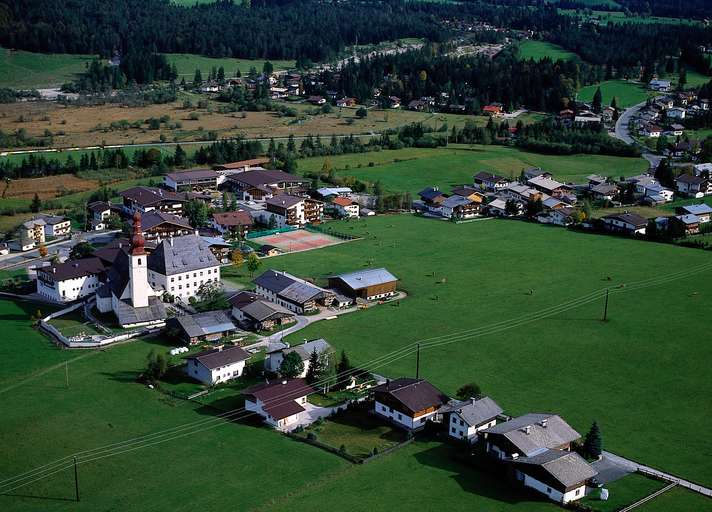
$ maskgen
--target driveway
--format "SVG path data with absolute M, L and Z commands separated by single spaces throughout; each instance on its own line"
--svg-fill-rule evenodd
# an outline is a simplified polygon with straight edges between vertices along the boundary
M 622 113 L 616 123 L 612 136 L 630 145 L 638 146 L 642 152 L 642 157 L 646 159 L 649 163 L 650 169 L 655 169 L 663 158 L 662 156 L 653 153 L 646 147 L 638 143 L 632 136 L 629 129 L 630 121 L 639 113 L 641 109 L 645 107 L 646 102 L 642 102 L 627 109 Z

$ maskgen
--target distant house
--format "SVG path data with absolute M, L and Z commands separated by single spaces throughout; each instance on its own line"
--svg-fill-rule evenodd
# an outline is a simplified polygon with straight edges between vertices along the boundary
M 671 87 L 671 82 L 668 80 L 664 80 L 654 79 L 649 82 L 649 89 L 660 92 L 666 92 L 670 91 Z
M 672 108 L 667 110 L 666 112 L 666 116 L 671 119 L 684 119 L 686 118 L 687 110 L 683 108 L 678 107 L 674 107 Z
M 210 311 L 188 315 L 183 315 L 174 317 L 167 320 L 166 325 L 170 328 L 177 330 L 185 343 L 189 345 L 194 345 L 201 342 L 214 342 L 218 341 L 224 337 L 234 334 L 237 330 L 236 326 L 225 312 L 221 311 Z
M 329 277 L 329 287 L 339 290 L 349 297 L 365 300 L 377 300 L 395 295 L 398 279 L 385 268 L 378 268 L 376 269 L 365 269 L 349 273 L 341 274 Z
M 257 167 L 270 163 L 270 158 L 254 158 L 256 159 L 251 159 L 221 164 L 214 165 L 213 168 L 218 174 L 226 176 L 231 174 L 235 174 L 252 170 Z
M 674 123 L 670 125 L 669 130 L 670 134 L 674 136 L 682 136 L 684 132 L 684 126 L 676 123 Z
M 217 212 L 212 214 L 211 226 L 222 235 L 234 238 L 238 237 L 243 238 L 247 235 L 254 222 L 250 213 L 246 209 L 226 212 Z
M 544 171 L 540 168 L 530 168 L 522 171 L 522 176 L 525 181 L 536 178 L 552 178 L 551 173 Z
M 479 432 L 496 425 L 498 416 L 504 411 L 495 401 L 488 397 L 480 397 L 462 401 L 455 401 L 450 403 L 442 409 L 442 412 L 449 416 L 449 420 L 445 423 L 448 427 L 448 434 L 452 437 L 459 440 L 465 439 L 472 443 L 477 440 Z
M 318 224 L 323 220 L 324 206 L 323 202 L 310 198 L 286 194 L 280 194 L 265 200 L 266 209 L 257 212 L 257 219 L 264 224 L 269 225 L 273 223 L 279 228 L 290 226 L 301 228 L 308 224 Z
M 474 202 L 481 203 L 484 201 L 484 194 L 479 190 L 473 187 L 465 186 L 457 187 L 452 189 L 452 194 L 457 196 L 464 197 Z
M 570 451 L 571 444 L 582 437 L 558 415 L 532 413 L 501 423 L 482 431 L 486 453 L 510 467 L 513 471 L 515 480 L 526 487 L 536 490 L 556 502 L 567 503 L 584 497 L 587 484 L 598 472 L 575 452 Z
M 69 302 L 93 295 L 102 284 L 101 278 L 106 269 L 100 258 L 93 257 L 79 260 L 69 260 L 64 263 L 37 268 L 36 290 L 39 295 L 55 302 Z
M 429 105 L 427 101 L 419 100 L 413 100 L 409 102 L 408 107 L 409 110 L 418 111 L 423 111 L 427 109 Z
M 302 379 L 293 379 L 291 380 L 281 380 L 259 384 L 245 389 L 242 393 L 245 399 L 245 409 L 256 413 L 263 417 L 266 423 L 281 430 L 291 430 L 300 423 L 304 416 L 308 396 L 316 391 Z
M 596 200 L 606 200 L 611 201 L 616 197 L 619 192 L 618 187 L 613 184 L 604 183 L 592 186 L 590 190 L 592 197 Z
M 691 205 L 681 206 L 676 209 L 679 214 L 686 215 L 686 214 L 695 215 L 698 219 L 700 224 L 709 223 L 712 215 L 712 207 L 708 205 L 703 203 L 704 204 L 697 204 Z
M 278 347 L 270 350 L 266 353 L 264 363 L 265 370 L 276 373 L 278 372 L 286 355 L 293 352 L 299 356 L 303 363 L 304 367 L 303 372 L 297 377 L 304 378 L 307 374 L 310 363 L 310 358 L 315 351 L 319 355 L 332 351 L 331 347 L 327 341 L 322 338 L 308 341 L 300 345 L 289 347 L 291 346 Z
M 339 196 L 346 197 L 353 192 L 351 188 L 347 187 L 325 187 L 317 189 L 316 193 L 323 199 L 330 199 L 334 197 Z
M 213 385 L 235 379 L 239 377 L 243 374 L 246 362 L 251 357 L 246 351 L 237 346 L 224 348 L 220 347 L 197 353 L 187 358 L 187 363 L 185 370 L 187 375 L 207 385 Z
M 356 106 L 357 102 L 355 98 L 343 98 L 338 100 L 337 101 L 336 103 L 337 107 L 351 107 Z
M 507 202 L 502 199 L 495 199 L 486 205 L 487 212 L 490 216 L 501 217 L 509 216 L 510 215 L 507 211 Z M 517 214 L 521 214 L 523 208 L 520 203 L 516 203 L 518 212 Z
M 678 192 L 695 197 L 699 195 L 703 195 L 709 193 L 710 189 L 710 180 L 700 176 L 695 176 L 687 174 L 682 174 L 676 178 L 676 187 Z
M 275 256 L 281 254 L 281 251 L 276 247 L 272 245 L 268 244 L 264 244 L 259 247 L 259 252 L 261 256 Z
M 390 96 L 388 99 L 388 106 L 391 108 L 396 109 L 400 107 L 401 105 L 401 99 L 398 97 L 394 96 Z
M 46 223 L 44 219 L 38 218 L 31 219 L 22 223 L 19 229 L 19 236 L 21 240 L 25 240 L 32 241 L 38 244 L 46 242 L 46 233 L 45 229 Z
M 302 279 L 296 277 L 286 272 L 282 272 L 270 269 L 259 276 L 253 281 L 256 286 L 255 292 L 263 298 L 276 303 L 292 312 L 299 314 L 316 310 L 319 304 L 329 307 L 334 298 L 333 292 L 319 287 Z
M 482 171 L 473 176 L 474 185 L 485 190 L 496 191 L 500 190 L 510 185 L 512 181 L 507 178 L 484 171 Z
M 700 218 L 693 214 L 684 214 L 671 217 L 669 220 L 669 229 L 678 236 L 686 236 L 698 234 L 700 231 Z
M 372 391 L 374 398 L 374 411 L 377 415 L 389 420 L 398 426 L 407 430 L 417 430 L 423 428 L 426 422 L 436 419 L 440 409 L 450 401 L 449 397 L 424 379 L 399 378 L 374 387 Z
M 425 204 L 429 206 L 439 206 L 446 199 L 446 195 L 440 191 L 438 187 L 429 187 L 419 192 L 418 195 Z
M 150 211 L 157 210 L 176 215 L 181 217 L 184 204 L 188 202 L 188 198 L 184 195 L 179 195 L 173 192 L 162 189 L 150 187 L 139 186 L 127 189 L 120 193 L 123 200 L 123 207 L 126 212 L 132 214 L 138 211 L 142 213 L 146 213 Z
M 712 178 L 712 163 L 700 163 L 702 164 L 697 164 L 693 166 L 693 172 L 695 176 L 699 176 L 705 178 Z
M 45 237 L 63 237 L 71 234 L 71 221 L 67 218 L 63 216 L 41 215 L 36 218 L 44 221 L 44 227 Z
M 612 232 L 626 233 L 631 235 L 638 234 L 645 234 L 648 222 L 647 219 L 634 213 L 624 213 L 620 214 L 614 214 L 605 216 L 601 218 L 602 223 L 605 230 Z
M 591 174 L 586 177 L 589 189 L 597 185 L 603 184 L 608 182 L 608 179 L 606 177 L 594 174 Z
M 664 130 L 659 126 L 652 124 L 646 124 L 642 130 L 642 135 L 646 137 L 657 138 L 661 136 Z
M 205 190 L 217 190 L 218 186 L 224 178 L 214 170 L 208 169 L 198 169 L 171 173 L 164 175 L 164 186 L 169 189 L 175 192 L 182 191 Z
M 310 103 L 314 105 L 320 106 L 326 104 L 326 100 L 324 97 L 320 96 L 311 96 L 306 100 Z
M 294 194 L 301 193 L 307 189 L 310 185 L 309 179 L 293 175 L 277 170 L 250 170 L 228 175 L 223 186 L 233 191 L 238 195 L 240 199 L 248 201 L 262 201 L 280 194 Z
M 570 207 L 564 207 L 562 208 L 554 209 L 548 212 L 548 217 L 549 223 L 556 225 L 567 227 L 576 223 L 576 217 L 577 209 Z
M 87 229 L 97 230 L 102 230 L 107 229 L 107 221 L 115 209 L 111 203 L 100 201 L 95 201 L 87 205 L 89 225 Z
M 359 204 L 355 201 L 348 198 L 339 196 L 334 198 L 330 204 L 333 211 L 340 217 L 355 218 L 359 218 Z
M 189 223 L 187 219 L 168 213 L 158 210 L 154 210 L 142 215 L 141 219 L 142 227 L 145 239 L 150 241 L 182 236 L 190 234 L 195 231 Z
M 454 195 L 445 199 L 441 204 L 441 213 L 444 217 L 452 219 L 468 219 L 476 217 L 479 213 L 481 203 L 462 196 Z
M 228 299 L 232 307 L 232 315 L 239 323 L 243 327 L 256 331 L 269 331 L 277 327 L 288 324 L 293 323 L 295 319 L 295 313 L 275 303 L 265 299 L 253 292 L 244 291 L 236 294 Z
M 490 104 L 482 108 L 482 110 L 485 115 L 489 115 L 493 117 L 500 117 L 503 113 L 503 109 L 502 105 L 498 104 Z
M 541 176 L 528 180 L 528 184 L 532 187 L 553 197 L 561 197 L 570 193 L 571 191 L 571 187 L 550 178 Z

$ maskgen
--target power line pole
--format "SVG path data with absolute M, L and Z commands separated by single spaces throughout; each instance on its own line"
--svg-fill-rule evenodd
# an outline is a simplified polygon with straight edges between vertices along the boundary
M 420 357 L 420 344 L 417 344 L 416 363 L 416 379 L 420 378 L 419 377 Z
M 609 297 L 609 289 L 606 289 L 606 292 L 604 306 L 603 320 L 604 322 L 607 321 L 607 316 Z
M 73 457 L 74 465 L 75 490 L 75 498 L 78 503 L 80 500 L 79 488 L 78 477 L 77 465 L 77 461 L 76 457 Z

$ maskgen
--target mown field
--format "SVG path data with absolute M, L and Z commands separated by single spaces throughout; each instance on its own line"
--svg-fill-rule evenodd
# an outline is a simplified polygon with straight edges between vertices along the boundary
M 698 20 L 682 18 L 665 17 L 655 16 L 648 16 L 636 15 L 626 16 L 624 12 L 620 11 L 601 11 L 593 10 L 592 17 L 596 18 L 603 23 L 629 23 L 652 24 L 690 25 L 702 23 Z M 559 9 L 559 13 L 567 15 L 588 18 L 588 14 L 581 14 L 573 9 Z
M 60 85 L 75 78 L 77 74 L 82 72 L 87 64 L 91 62 L 94 57 L 87 55 L 49 54 L 43 54 L 0 48 L 0 87 L 19 88 L 42 88 Z
M 422 351 L 420 373 L 451 394 L 463 383 L 475 380 L 511 414 L 539 411 L 558 411 L 577 429 L 584 433 L 594 419 L 601 425 L 606 449 L 709 485 L 712 469 L 704 434 L 710 427 L 712 381 L 705 377 L 712 347 L 699 341 L 707 338 L 706 312 L 712 305 L 712 281 L 708 270 L 655 286 L 631 290 L 632 283 L 710 264 L 706 251 L 568 231 L 558 228 L 513 221 L 487 220 L 458 225 L 408 216 L 387 216 L 340 225 L 346 233 L 365 235 L 366 239 L 319 250 L 269 259 L 267 265 L 315 279 L 368 266 L 384 266 L 400 278 L 400 287 L 410 295 L 397 306 L 385 305 L 312 326 L 288 338 L 294 343 L 305 338 L 324 337 L 339 349 L 345 349 L 353 362 L 365 364 L 393 351 L 431 338 L 460 341 Z M 604 288 L 624 291 L 611 294 L 608 323 L 601 323 L 603 300 L 572 308 L 545 319 L 536 313 Z M 415 358 L 413 354 L 372 365 L 381 373 L 394 377 L 414 374 Z M 504 330 L 473 337 L 474 331 L 530 313 L 540 319 Z M 656 418 L 676 417 L 676 422 L 657 422 Z
M 614 96 L 619 108 L 625 108 L 645 101 L 651 94 L 644 86 L 639 83 L 622 80 L 610 80 L 596 84 L 587 86 L 582 88 L 579 93 L 579 100 L 586 102 L 591 102 L 597 88 L 600 87 L 602 95 L 602 105 L 606 106 L 610 105 Z
M 448 148 L 432 149 L 409 149 L 327 157 L 338 174 L 353 176 L 361 180 L 372 182 L 380 181 L 387 190 L 418 192 L 426 187 L 435 185 L 448 192 L 453 185 L 472 184 L 472 176 L 482 169 L 515 178 L 519 176 L 522 170 L 532 167 L 540 167 L 552 173 L 557 179 L 568 182 L 581 182 L 584 177 L 592 173 L 599 173 L 616 177 L 637 174 L 649 168 L 647 162 L 639 158 L 626 158 L 596 155 L 553 156 L 527 152 L 514 148 L 499 146 L 476 146 L 452 145 Z M 326 157 L 317 157 L 298 161 L 300 172 L 321 170 Z
M 546 57 L 548 57 L 555 61 L 560 59 L 565 60 L 575 59 L 579 57 L 576 54 L 565 49 L 555 44 L 544 41 L 530 40 L 525 40 L 520 43 L 519 48 L 519 56 L 523 59 L 531 59 L 540 60 Z
M 192 54 L 165 54 L 169 62 L 176 65 L 178 72 L 180 78 L 184 77 L 188 82 L 192 81 L 196 69 L 200 69 L 203 79 L 207 79 L 208 75 L 213 68 L 223 67 L 227 78 L 235 76 L 236 71 L 239 70 L 242 75 L 246 75 L 253 66 L 261 74 L 265 60 L 235 59 L 237 58 L 213 58 Z M 275 71 L 286 70 L 294 67 L 294 61 L 278 60 L 270 61 Z M 198 4 L 196 0 L 189 0 L 184 3 Z

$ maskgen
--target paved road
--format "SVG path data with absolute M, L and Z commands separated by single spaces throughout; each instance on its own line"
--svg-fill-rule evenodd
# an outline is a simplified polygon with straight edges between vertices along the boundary
M 712 498 L 712 489 L 708 488 L 673 475 L 638 463 L 634 461 L 609 452 L 603 452 L 603 455 L 613 462 L 621 466 L 629 468 L 633 471 L 639 471 L 645 474 L 653 475 L 666 481 L 670 482 L 708 497 Z
M 627 109 L 621 114 L 615 125 L 615 130 L 612 135 L 622 141 L 640 148 L 642 152 L 642 156 L 648 161 L 651 169 L 655 169 L 663 158 L 662 156 L 653 153 L 646 147 L 638 143 L 630 134 L 629 125 L 631 120 L 646 104 L 646 102 L 642 102 Z

